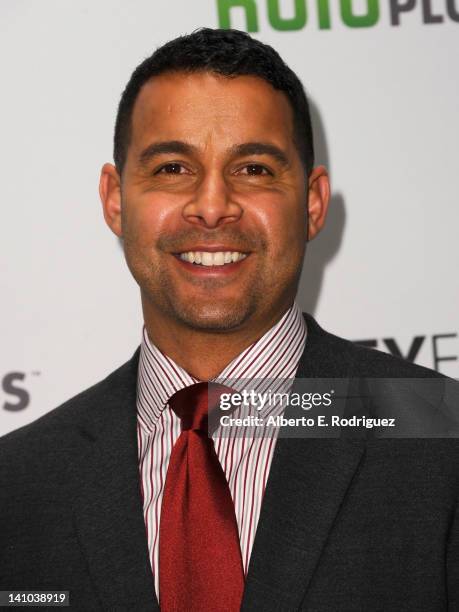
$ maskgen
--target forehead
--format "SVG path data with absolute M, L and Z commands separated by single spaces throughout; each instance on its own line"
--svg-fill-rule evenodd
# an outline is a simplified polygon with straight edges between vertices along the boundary
M 209 73 L 179 73 L 167 73 L 153 78 L 142 87 L 133 109 L 131 145 L 135 148 L 144 146 L 153 140 L 185 140 L 198 146 L 211 142 L 223 147 L 246 141 L 269 141 L 288 148 L 293 142 L 293 114 L 289 101 L 284 93 L 275 89 L 260 77 L 248 76 L 226 77 Z

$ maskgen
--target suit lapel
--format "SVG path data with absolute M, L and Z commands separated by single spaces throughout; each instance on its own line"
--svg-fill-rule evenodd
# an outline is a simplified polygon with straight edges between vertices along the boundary
M 363 455 L 364 440 L 296 438 L 279 438 L 276 444 L 251 557 L 244 595 L 242 610 L 262 609 L 266 611 L 284 609 L 294 610 L 300 607 L 341 504 Z M 297 378 L 332 378 L 347 377 L 349 357 L 346 353 L 346 345 L 338 346 L 330 335 L 322 331 L 312 318 L 307 317 L 308 336 L 305 350 L 299 364 Z
M 103 609 L 111 610 L 116 609 L 159 610 L 155 592 L 148 550 L 141 500 L 137 453 L 136 422 L 136 376 L 138 357 L 138 352 L 133 359 L 112 377 L 108 395 L 100 398 L 104 405 L 99 411 L 95 406 L 90 425 L 83 429 L 83 435 L 93 440 L 90 450 L 74 472 L 74 478 L 78 480 L 79 494 L 74 506 L 74 519 L 79 540 L 87 560 L 89 570 Z M 102 416 L 94 416 L 95 411 Z

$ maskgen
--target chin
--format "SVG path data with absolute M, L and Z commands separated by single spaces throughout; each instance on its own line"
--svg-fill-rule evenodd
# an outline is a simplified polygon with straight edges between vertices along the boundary
M 177 304 L 173 307 L 176 317 L 189 327 L 198 330 L 203 330 L 219 332 L 230 331 L 239 327 L 249 318 L 252 313 L 252 309 L 247 305 L 240 304 L 217 304 L 213 303 L 200 306 L 196 304 L 192 305 L 188 304 L 183 308 L 179 309 Z

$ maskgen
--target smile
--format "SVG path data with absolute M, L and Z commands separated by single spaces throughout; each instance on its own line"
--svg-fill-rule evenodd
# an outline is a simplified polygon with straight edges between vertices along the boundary
M 246 253 L 234 251 L 220 251 L 216 252 L 202 251 L 189 251 L 187 252 L 179 253 L 178 256 L 182 261 L 197 265 L 210 267 L 219 266 L 223 266 L 241 261 L 247 257 Z

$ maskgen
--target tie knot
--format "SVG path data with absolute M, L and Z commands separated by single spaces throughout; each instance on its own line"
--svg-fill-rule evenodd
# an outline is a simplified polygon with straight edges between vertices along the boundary
M 169 406 L 180 419 L 181 423 L 182 431 L 191 430 L 198 430 L 203 432 L 208 436 L 218 426 L 219 404 L 222 394 L 227 393 L 231 394 L 233 390 L 223 385 L 215 383 L 200 382 L 182 389 L 173 394 L 169 400 Z

